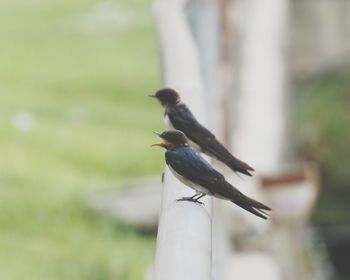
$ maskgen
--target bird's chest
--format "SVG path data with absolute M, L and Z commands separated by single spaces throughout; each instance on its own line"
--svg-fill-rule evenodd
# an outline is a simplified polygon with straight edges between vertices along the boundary
M 175 128 L 172 123 L 167 113 L 166 115 L 165 113 L 164 118 L 164 123 L 167 130 L 174 130 Z

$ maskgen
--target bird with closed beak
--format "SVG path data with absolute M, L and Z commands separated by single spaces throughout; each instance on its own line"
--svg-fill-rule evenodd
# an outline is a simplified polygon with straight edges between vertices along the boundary
M 180 95 L 174 90 L 169 88 L 165 88 L 158 91 L 153 95 L 148 95 L 151 97 L 156 98 L 165 109 L 164 116 L 164 121 L 167 129 L 175 129 L 183 132 L 188 137 L 190 145 L 198 151 L 201 152 L 222 162 L 235 172 L 238 172 L 249 176 L 253 175 L 250 173 L 255 170 L 246 163 L 233 156 L 216 138 L 209 130 L 199 123 L 187 106 L 181 100 Z
M 152 145 L 166 148 L 165 159 L 167 165 L 176 178 L 189 187 L 195 190 L 196 194 L 191 197 L 184 197 L 178 200 L 186 200 L 201 203 L 198 200 L 206 195 L 210 195 L 222 199 L 231 201 L 242 208 L 259 217 L 267 219 L 268 214 L 264 211 L 270 211 L 271 209 L 267 206 L 245 195 L 225 180 L 224 176 L 215 169 L 192 148 L 189 145 L 188 139 L 182 131 L 174 130 L 169 130 L 161 133 L 155 132 L 163 141 L 160 143 Z

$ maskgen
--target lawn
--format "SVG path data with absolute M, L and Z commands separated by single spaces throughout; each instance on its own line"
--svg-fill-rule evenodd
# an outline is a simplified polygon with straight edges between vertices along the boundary
M 38 0 L 29 1 L 13 0 L 0 2 L 0 183 L 0 279 L 8 280 L 96 279 L 142 280 L 144 269 L 151 264 L 154 252 L 154 239 L 136 232 L 133 228 L 112 221 L 93 212 L 87 208 L 86 201 L 91 194 L 102 189 L 121 186 L 125 181 L 138 176 L 160 173 L 162 166 L 161 152 L 148 148 L 155 140 L 150 131 L 162 127 L 159 106 L 145 96 L 159 86 L 158 58 L 149 1 L 139 0 L 135 1 L 55 0 L 50 1 Z

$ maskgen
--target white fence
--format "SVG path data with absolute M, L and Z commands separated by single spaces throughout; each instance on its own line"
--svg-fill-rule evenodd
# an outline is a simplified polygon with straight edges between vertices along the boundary
M 211 198 L 204 198 L 205 208 L 197 204 L 188 202 L 177 202 L 176 199 L 193 195 L 193 191 L 182 184 L 165 167 L 162 207 L 158 230 L 156 254 L 153 275 L 153 280 L 194 280 L 198 279 L 205 280 L 211 279 L 212 238 L 211 227 Z M 163 77 L 165 86 L 173 88 L 179 91 L 183 100 L 190 108 L 202 123 L 207 123 L 205 104 L 204 86 L 201 74 L 201 68 L 197 48 L 191 33 L 186 15 L 186 0 L 157 0 L 154 4 L 154 11 L 160 46 L 162 53 Z

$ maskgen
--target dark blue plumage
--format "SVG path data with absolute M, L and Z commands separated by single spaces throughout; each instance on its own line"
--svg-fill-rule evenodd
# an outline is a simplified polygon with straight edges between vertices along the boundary
M 197 194 L 210 195 L 223 199 L 229 200 L 246 210 L 266 220 L 266 213 L 262 210 L 271 210 L 270 208 L 261 203 L 246 196 L 226 181 L 223 175 L 216 170 L 195 151 L 188 144 L 186 136 L 181 132 L 175 130 L 166 131 L 158 135 L 165 141 L 158 145 L 167 149 L 165 156 L 166 163 L 175 176 L 185 184 L 190 187 L 196 190 Z M 189 199 L 195 201 L 197 199 Z
M 173 171 L 189 180 L 194 183 L 206 188 L 208 194 L 212 194 L 216 193 L 215 188 L 216 188 L 216 184 L 225 182 L 224 176 L 217 171 L 206 161 L 194 150 L 190 147 L 180 147 L 165 151 L 165 160 L 168 166 L 170 166 Z
M 209 130 L 199 123 L 187 106 L 181 101 L 177 92 L 171 89 L 161 89 L 154 95 L 160 102 L 165 109 L 164 115 L 168 129 L 176 129 L 182 131 L 194 145 L 191 146 L 206 154 L 217 159 L 225 164 L 234 171 L 242 173 L 251 176 L 251 171 L 255 170 L 247 164 L 233 156 L 216 138 Z

